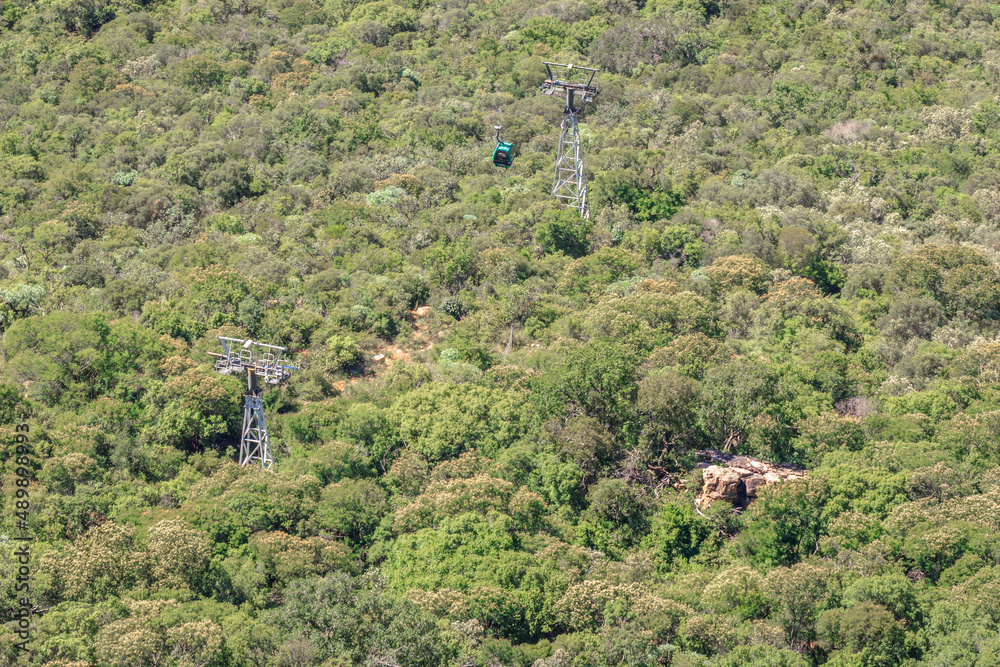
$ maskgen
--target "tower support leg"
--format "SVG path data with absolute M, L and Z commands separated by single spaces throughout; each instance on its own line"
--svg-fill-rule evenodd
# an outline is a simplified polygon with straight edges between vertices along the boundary
M 577 210 L 583 219 L 589 219 L 589 206 L 587 202 L 587 188 L 576 109 L 572 107 L 570 100 L 564 113 L 560 131 L 552 193 L 554 197 L 566 200 L 566 206 Z
M 273 461 L 269 445 L 269 437 L 264 412 L 261 389 L 254 387 L 245 393 L 244 414 L 240 448 L 240 465 L 256 465 L 265 470 L 270 470 Z

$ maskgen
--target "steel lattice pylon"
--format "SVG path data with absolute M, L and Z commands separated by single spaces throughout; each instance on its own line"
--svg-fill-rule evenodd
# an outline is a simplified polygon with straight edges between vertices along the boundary
M 241 465 L 255 465 L 270 471 L 273 461 L 269 443 L 269 435 L 262 401 L 263 390 L 259 383 L 259 378 L 268 384 L 278 384 L 287 381 L 295 367 L 282 365 L 278 362 L 285 348 L 260 343 L 250 340 L 242 340 L 218 336 L 218 340 L 222 343 L 225 354 L 208 353 L 216 358 L 215 371 L 224 375 L 247 372 L 247 390 L 244 394 L 244 413 L 239 458 Z
M 587 188 L 575 98 L 576 93 L 580 92 L 583 102 L 591 102 L 599 92 L 594 79 L 599 70 L 566 64 L 544 62 L 548 75 L 540 90 L 545 94 L 553 94 L 558 91 L 564 91 L 566 101 L 560 130 L 552 193 L 554 197 L 567 200 L 567 207 L 576 209 L 584 219 L 589 219 L 589 206 L 587 202 Z M 564 78 L 560 78 L 553 74 L 554 69 Z M 578 81 L 571 81 L 575 75 Z
M 586 196 L 587 192 L 586 180 L 580 142 L 580 137 L 576 111 L 575 109 L 568 113 L 564 112 L 557 149 L 557 158 L 552 193 L 554 197 L 568 200 L 567 207 L 578 209 L 582 217 L 589 218 L 589 209 Z
M 255 392 L 249 389 L 245 397 L 243 425 L 241 438 L 240 465 L 258 464 L 265 469 L 270 469 L 273 462 L 269 446 L 269 437 L 263 409 L 262 395 L 259 389 Z

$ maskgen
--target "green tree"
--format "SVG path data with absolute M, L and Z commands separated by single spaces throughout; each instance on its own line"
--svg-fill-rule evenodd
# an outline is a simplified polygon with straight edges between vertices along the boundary
M 31 285 L 21 283 L 0 289 L 0 330 L 6 330 L 14 320 L 26 317 L 38 311 L 45 297 L 45 288 L 40 285 Z
M 267 582 L 273 586 L 272 590 L 282 588 L 293 581 L 316 575 L 322 576 L 334 570 L 351 572 L 353 568 L 347 548 L 340 542 L 330 542 L 320 537 L 300 538 L 278 531 L 256 532 L 249 540 L 249 545 L 254 554 L 257 566 L 262 570 Z
M 91 529 L 62 550 L 49 552 L 42 559 L 39 569 L 50 577 L 50 593 L 58 599 L 77 600 L 92 602 L 104 600 L 111 596 L 121 596 L 135 586 L 144 584 L 148 579 L 150 565 L 147 552 L 135 539 L 135 528 L 130 524 L 119 525 L 109 521 Z
M 182 61 L 175 67 L 179 81 L 185 86 L 189 86 L 201 92 L 217 87 L 222 82 L 224 74 L 222 66 L 218 60 L 205 55 L 194 55 Z
M 733 255 L 720 258 L 704 269 L 705 274 L 714 293 L 723 295 L 737 289 L 746 289 L 760 295 L 766 290 L 769 278 L 767 268 L 758 258 L 742 255 Z
M 514 444 L 525 431 L 522 413 L 522 396 L 472 385 L 454 385 L 436 382 L 425 384 L 394 401 L 390 414 L 397 424 L 400 437 L 404 444 L 433 462 L 453 457 L 469 449 L 475 448 L 489 454 L 494 454 Z
M 206 373 L 200 369 L 190 369 L 168 379 L 149 396 L 150 403 L 158 409 L 155 420 L 143 433 L 152 440 L 168 446 L 195 451 L 210 445 L 220 436 L 227 434 L 238 426 L 241 415 L 239 400 L 235 393 L 233 383 L 224 382 L 217 377 Z
M 211 550 L 207 537 L 200 531 L 189 528 L 181 520 L 164 520 L 152 526 L 149 530 L 146 548 L 150 559 L 152 580 L 164 588 L 177 588 L 186 587 L 196 590 L 202 583 L 202 579 L 208 567 Z
M 636 350 L 621 342 L 594 341 L 587 344 L 571 347 L 565 350 L 559 365 L 544 378 L 537 394 L 538 399 L 547 410 L 562 408 L 576 409 L 595 419 L 613 433 L 620 433 L 620 438 L 626 443 L 634 441 L 637 434 L 637 425 L 634 419 L 634 408 L 637 391 L 636 381 L 638 362 Z
M 571 257 L 576 258 L 584 256 L 588 249 L 587 237 L 590 231 L 589 221 L 581 220 L 578 214 L 572 209 L 564 209 L 560 211 L 547 211 L 543 216 L 543 222 L 536 227 L 535 236 L 537 242 L 546 252 L 562 252 Z
M 781 623 L 788 641 L 793 645 L 804 640 L 808 641 L 815 637 L 816 625 L 829 596 L 833 575 L 829 569 L 813 562 L 803 562 L 788 568 L 779 568 L 771 571 L 766 578 L 765 586 L 772 604 L 777 610 L 776 617 Z
M 112 66 L 103 64 L 92 58 L 85 58 L 77 63 L 69 75 L 69 83 L 67 90 L 71 98 L 79 104 L 91 101 L 98 93 L 112 89 L 118 84 L 123 82 L 123 78 Z
M 717 664 L 721 667 L 804 667 L 810 663 L 799 654 L 793 651 L 766 645 L 755 645 L 751 646 L 739 646 L 720 658 Z
M 717 613 L 737 613 L 742 619 L 756 619 L 767 615 L 768 604 L 765 592 L 765 580 L 759 573 L 747 566 L 738 565 L 721 570 L 705 589 L 702 596 L 703 603 Z
M 675 561 L 692 558 L 697 555 L 701 547 L 706 541 L 711 531 L 710 525 L 700 520 L 693 510 L 693 505 L 686 496 L 679 496 L 672 502 L 666 503 L 653 519 L 653 529 L 647 542 L 651 547 L 657 560 L 666 567 L 670 567 Z
M 780 565 L 790 565 L 815 552 L 820 538 L 823 534 L 828 520 L 824 508 L 830 493 L 828 486 L 822 479 L 792 481 L 765 487 L 759 491 L 757 500 L 750 505 L 740 539 L 751 561 L 758 566 L 769 567 Z
M 947 315 L 964 314 L 979 318 L 988 312 L 995 312 L 1000 304 L 1000 278 L 989 267 L 989 263 L 980 252 L 972 248 L 957 246 L 940 246 L 928 244 L 913 253 L 900 258 L 894 265 L 888 277 L 887 288 L 916 296 L 929 296 L 939 302 Z
M 322 578 L 306 578 L 293 583 L 284 591 L 284 605 L 270 615 L 275 623 L 287 633 L 299 635 L 315 646 L 320 660 L 346 661 L 351 664 L 385 660 L 416 666 L 436 666 L 449 657 L 447 646 L 441 641 L 434 620 L 404 600 L 396 600 L 387 594 L 384 583 L 374 573 L 353 577 L 340 573 L 334 573 Z
M 103 314 L 80 315 L 66 311 L 57 311 L 46 315 L 16 321 L 4 334 L 0 350 L 7 362 L 6 369 L 11 377 L 30 384 L 28 395 L 48 405 L 63 403 L 79 405 L 111 391 L 120 385 L 126 377 L 132 377 L 132 383 L 141 395 L 143 382 L 136 379 L 146 379 L 155 374 L 166 350 L 164 344 L 151 332 L 132 322 L 119 320 L 113 321 Z
M 345 540 L 350 546 L 359 547 L 369 545 L 372 534 L 389 510 L 388 497 L 383 488 L 375 481 L 366 479 L 346 479 L 328 486 L 322 491 L 318 508 L 314 518 L 316 529 L 321 532 Z
M 781 374 L 773 364 L 746 357 L 742 357 L 716 367 L 706 372 L 701 389 L 699 410 L 702 426 L 716 444 L 726 451 L 739 448 L 746 440 L 753 423 L 763 417 L 769 418 L 774 423 L 781 425 L 785 418 L 783 413 L 792 397 L 790 390 L 782 381 Z
M 900 665 L 906 657 L 905 634 L 902 623 L 893 618 L 892 614 L 883 608 L 870 602 L 862 602 L 848 609 L 832 609 L 823 613 L 818 622 L 817 633 L 822 639 L 821 644 L 824 648 L 853 656 L 852 664 L 867 665 Z

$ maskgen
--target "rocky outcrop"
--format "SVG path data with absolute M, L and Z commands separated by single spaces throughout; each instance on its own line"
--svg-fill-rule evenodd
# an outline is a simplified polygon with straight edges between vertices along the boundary
M 698 451 L 699 458 L 708 459 L 697 465 L 703 470 L 703 485 L 701 493 L 695 500 L 697 509 L 704 510 L 715 500 L 725 500 L 737 508 L 744 509 L 756 498 L 760 489 L 765 486 L 786 480 L 804 478 L 807 472 L 800 467 L 788 464 L 779 464 L 769 463 L 752 457 L 727 454 L 716 450 Z

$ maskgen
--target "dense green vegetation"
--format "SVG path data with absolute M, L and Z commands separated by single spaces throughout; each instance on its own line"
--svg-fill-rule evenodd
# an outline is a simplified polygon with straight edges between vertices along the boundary
M 0 11 L 0 414 L 4 534 L 15 534 L 15 424 L 31 423 L 32 595 L 38 610 L 30 654 L 18 653 L 10 623 L 0 633 L 0 664 L 64 667 L 390 665 L 936 666 L 1000 664 L 1000 194 L 1000 8 L 973 0 L 889 1 L 496 0 L 470 4 L 448 0 L 1 0 Z M 266 395 L 276 460 L 273 474 L 236 466 L 242 382 L 210 371 L 218 334 L 289 345 L 303 371 Z M 602 67 L 601 94 L 581 115 L 593 215 L 586 223 L 548 196 L 562 104 L 538 93 L 544 59 Z M 807 466 L 808 479 L 768 487 L 743 515 L 718 502 L 700 517 L 691 503 L 700 482 L 694 451 L 707 446 Z M 517 154 L 509 171 L 491 165 L 493 125 L 501 123 Z M 17 566 L 7 557 L 0 568 L 3 621 L 10 621 Z

